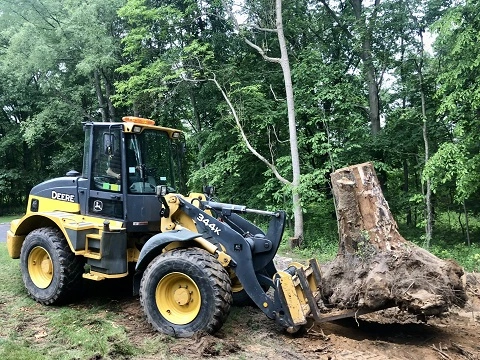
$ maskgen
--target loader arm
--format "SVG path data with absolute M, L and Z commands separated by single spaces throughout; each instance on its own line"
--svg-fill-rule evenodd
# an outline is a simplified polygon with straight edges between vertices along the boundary
M 180 210 L 187 214 L 189 218 L 193 219 L 198 232 L 207 240 L 215 244 L 219 244 L 232 259 L 230 263 L 236 275 L 251 298 L 264 312 L 270 318 L 275 319 L 275 309 L 278 309 L 279 304 L 275 304 L 266 294 L 261 286 L 254 268 L 251 246 L 247 239 L 231 228 L 228 224 L 218 220 L 201 209 L 201 208 L 191 204 L 179 195 Z M 265 240 L 266 246 L 271 249 L 271 241 Z M 273 282 L 270 280 L 268 285 L 272 286 Z M 205 202 L 201 202 L 201 207 L 204 207 Z M 274 252 L 269 260 L 273 259 Z
M 285 226 L 286 215 L 284 211 L 273 212 L 251 209 L 242 206 L 206 201 L 201 202 L 204 209 L 214 210 L 218 214 L 219 218 L 239 234 L 246 239 L 249 244 L 254 255 L 252 259 L 254 270 L 258 272 L 268 267 L 268 274 L 271 278 L 276 271 L 272 261 L 278 250 L 283 234 Z M 258 227 L 236 213 L 254 213 L 271 217 L 266 234 Z

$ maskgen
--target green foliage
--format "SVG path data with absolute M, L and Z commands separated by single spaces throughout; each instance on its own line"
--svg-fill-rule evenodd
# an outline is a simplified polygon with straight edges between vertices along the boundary
M 454 197 L 457 202 L 461 202 L 474 196 L 479 190 L 479 181 L 477 175 L 480 169 L 478 134 L 479 125 L 478 110 L 480 103 L 480 88 L 476 80 L 480 73 L 480 53 L 475 45 L 479 39 L 480 22 L 475 14 L 480 10 L 478 2 L 466 2 L 450 8 L 435 24 L 434 29 L 438 34 L 435 46 L 441 68 L 438 74 L 437 81 L 438 85 L 437 96 L 440 102 L 437 112 L 441 117 L 441 122 L 451 131 L 451 140 L 441 145 L 439 150 L 432 161 L 426 174 L 431 178 L 437 189 L 441 186 L 443 191 L 448 191 L 453 187 Z
M 129 114 L 153 118 L 159 124 L 185 130 L 189 152 L 189 187 L 197 192 L 207 183 L 217 186 L 219 200 L 241 203 L 253 208 L 284 209 L 291 215 L 292 205 L 291 189 L 278 181 L 267 167 L 247 150 L 220 91 L 209 79 L 215 78 L 229 97 L 238 113 L 247 137 L 257 151 L 274 164 L 286 180 L 292 177 L 283 73 L 278 64 L 266 62 L 235 30 L 222 1 L 199 2 L 194 0 L 161 1 L 141 0 L 84 1 L 35 0 L 0 3 L 0 104 L 0 213 L 22 211 L 30 188 L 40 181 L 64 174 L 71 169 L 81 170 L 82 121 L 105 121 Z M 305 214 L 306 249 L 335 247 L 337 230 L 330 213 L 332 209 L 329 173 L 338 168 L 357 163 L 372 161 L 394 216 L 406 224 L 407 231 L 415 232 L 424 222 L 424 179 L 429 178 L 435 192 L 432 199 L 437 218 L 448 212 L 463 213 L 463 200 L 469 214 L 477 216 L 480 191 L 479 96 L 480 53 L 477 46 L 480 30 L 478 2 L 426 1 L 385 1 L 363 5 L 359 14 L 350 3 L 335 7 L 331 1 L 317 6 L 308 1 L 283 2 L 284 25 L 294 86 L 298 142 L 302 175 L 299 189 Z M 275 27 L 272 3 L 253 0 L 244 3 L 243 18 L 265 28 Z M 245 27 L 240 33 L 262 48 L 268 56 L 280 56 L 276 33 Z M 374 137 L 370 127 L 372 103 L 368 93 L 373 80 L 377 84 L 382 127 Z M 427 41 L 426 28 L 436 34 L 435 53 L 429 54 L 423 51 L 420 35 Z M 425 165 L 424 120 L 429 144 L 430 160 Z M 451 237 L 463 242 L 462 229 L 457 228 Z M 443 220 L 436 219 L 435 227 L 441 227 Z M 374 79 L 367 78 L 369 68 Z
M 431 179 L 432 191 L 436 191 L 438 188 L 447 184 L 454 184 L 455 194 L 455 200 L 460 203 L 467 199 L 479 189 L 480 185 L 479 173 L 480 167 L 480 157 L 478 154 L 470 157 L 466 148 L 462 144 L 454 143 L 443 143 L 433 157 L 431 157 L 426 165 L 422 177 Z
M 325 262 L 334 258 L 338 250 L 338 239 L 336 215 L 332 200 L 324 199 L 316 202 L 312 202 L 305 206 L 304 224 L 304 241 L 301 249 L 295 251 L 308 258 L 315 257 L 321 262 Z
M 473 115 L 480 102 L 480 88 L 475 80 L 480 70 L 480 51 L 474 46 L 480 39 L 479 31 L 480 21 L 476 15 L 479 10 L 479 2 L 473 1 L 453 7 L 436 23 L 434 29 L 438 32 L 438 36 L 435 47 L 443 59 L 442 64 L 443 69 L 438 78 L 440 87 L 438 93 L 442 100 L 439 113 L 451 113 L 459 116 L 461 120 Z
M 0 118 L 0 172 L 2 176 L 0 183 L 0 212 L 18 211 L 19 207 L 24 208 L 27 194 L 33 185 L 50 178 L 63 175 L 70 169 L 81 170 L 81 161 L 83 136 L 81 122 L 85 120 L 104 120 L 100 114 L 98 99 L 111 93 L 113 68 L 120 64 L 120 55 L 117 9 L 125 2 L 121 0 L 105 2 L 97 0 L 86 2 L 49 0 L 40 2 L 34 1 L 14 3 L 4 2 L 0 5 L 0 40 L 2 47 L 0 54 L 0 74 L 2 78 L 0 85 L 0 100 L 2 111 Z
M 442 259 L 454 259 L 458 262 L 464 267 L 466 271 L 471 272 L 480 272 L 480 246 L 477 244 L 473 244 L 469 247 L 463 244 L 455 244 L 450 246 L 440 245 L 434 245 L 429 248 L 429 251 L 433 254 Z

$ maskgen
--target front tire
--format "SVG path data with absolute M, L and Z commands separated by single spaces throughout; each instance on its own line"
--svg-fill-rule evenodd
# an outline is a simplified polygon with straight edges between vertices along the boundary
M 143 274 L 140 286 L 140 301 L 149 323 L 158 331 L 177 337 L 188 337 L 203 331 L 212 334 L 221 328 L 227 317 L 232 303 L 232 297 L 230 280 L 226 271 L 216 259 L 209 253 L 202 249 L 192 248 L 188 249 L 175 249 L 157 256 L 148 266 Z
M 83 268 L 83 262 L 71 251 L 65 238 L 58 229 L 46 227 L 34 230 L 27 235 L 21 249 L 20 259 L 22 276 L 27 291 L 34 300 L 45 305 L 59 304 L 69 299 L 72 294 L 77 292 L 81 283 Z

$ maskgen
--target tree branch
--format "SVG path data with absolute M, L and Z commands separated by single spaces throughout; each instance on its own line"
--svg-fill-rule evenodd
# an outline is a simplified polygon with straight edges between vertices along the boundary
M 244 27 L 250 27 L 260 31 L 267 32 L 278 33 L 277 29 L 268 28 L 264 28 L 259 26 L 255 24 L 245 24 L 241 26 Z
M 281 182 L 286 185 L 291 185 L 291 182 L 286 179 L 280 175 L 276 167 L 271 163 L 264 157 L 253 148 L 244 132 L 243 128 L 241 124 L 237 113 L 235 109 L 228 96 L 218 82 L 214 75 L 213 79 L 208 79 L 215 84 L 221 93 L 227 103 L 234 118 L 237 126 L 244 141 L 248 149 L 270 169 L 274 174 L 277 179 Z
M 345 26 L 339 17 L 336 13 L 336 12 L 332 10 L 326 2 L 325 0 L 321 0 L 319 1 L 323 4 L 327 11 L 332 17 L 342 30 L 344 32 L 351 38 L 353 37 L 352 33 L 348 30 L 347 26 Z
M 244 38 L 244 41 L 250 46 L 256 50 L 264 59 L 265 60 L 269 62 L 279 63 L 279 64 L 281 63 L 281 59 L 279 58 L 273 58 L 266 55 L 263 49 L 246 38 Z
M 241 27 L 238 22 L 233 13 L 231 8 L 224 2 L 224 6 L 227 12 L 233 23 L 235 28 L 238 32 L 240 37 L 242 37 L 247 44 L 258 52 L 262 56 L 265 61 L 276 63 L 281 63 L 281 59 L 277 58 L 269 57 L 262 48 L 252 42 L 245 37 L 241 33 Z M 265 31 L 278 33 L 276 29 L 265 29 L 261 28 L 256 25 L 247 25 L 257 29 Z M 244 26 L 246 25 L 241 25 Z
M 271 83 L 270 85 L 270 89 L 272 94 L 273 94 L 275 101 L 280 101 L 278 102 L 283 101 L 285 100 L 283 99 L 278 99 L 273 89 Z
M 277 142 L 282 143 L 287 143 L 290 141 L 288 140 L 280 140 L 275 129 L 275 126 L 272 126 L 273 132 L 277 141 Z

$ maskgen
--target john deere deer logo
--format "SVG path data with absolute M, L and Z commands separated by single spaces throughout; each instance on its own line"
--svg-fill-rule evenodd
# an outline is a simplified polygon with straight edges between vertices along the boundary
M 95 212 L 99 212 L 103 210 L 103 202 L 99 200 L 95 200 L 93 204 L 93 208 Z

